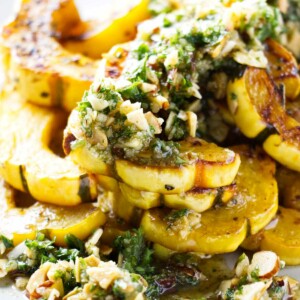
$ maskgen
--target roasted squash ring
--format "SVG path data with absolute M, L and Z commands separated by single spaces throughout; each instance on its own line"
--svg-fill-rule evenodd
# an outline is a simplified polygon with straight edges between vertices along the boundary
M 116 160 L 115 165 L 117 174 L 125 183 L 134 188 L 139 190 L 165 194 L 176 194 L 188 191 L 194 187 L 207 188 L 216 188 L 229 185 L 233 182 L 240 166 L 240 156 L 231 150 L 219 147 L 212 143 L 208 143 L 203 140 L 190 138 L 187 141 L 179 142 L 181 153 L 190 153 L 191 160 L 187 165 L 169 167 L 167 166 L 146 166 L 124 160 Z
M 72 234 L 83 240 L 91 235 L 94 230 L 105 223 L 106 218 L 100 209 L 91 204 L 82 204 L 73 208 L 67 208 L 39 203 L 34 204 L 27 208 L 21 208 L 16 206 L 16 200 L 21 203 L 23 199 L 17 199 L 17 197 L 24 197 L 24 195 L 19 195 L 0 178 L 0 223 L 1 233 L 12 239 L 15 246 L 27 239 L 34 239 L 38 231 L 44 231 L 51 239 L 55 239 L 55 244 L 62 246 L 66 246 L 64 239 L 65 235 Z
M 16 19 L 3 28 L 2 37 L 2 50 L 7 74 L 12 74 L 10 81 L 16 84 L 16 88 L 20 94 L 22 98 L 30 101 L 36 104 L 47 106 L 60 106 L 69 111 L 73 108 L 80 99 L 84 91 L 88 89 L 93 79 L 97 66 L 95 62 L 90 59 L 77 54 L 72 54 L 65 50 L 52 36 L 55 29 L 63 31 L 66 28 L 71 28 L 80 21 L 79 16 L 72 0 L 64 1 L 57 0 L 51 1 L 23 0 Z M 66 19 L 59 17 L 63 14 L 67 15 Z M 63 21 L 65 27 L 61 28 Z
M 250 228 L 250 231 L 253 235 L 266 226 L 275 215 L 278 207 L 278 197 L 277 184 L 274 178 L 275 170 L 275 163 L 260 150 L 254 150 L 245 146 L 241 146 L 233 149 L 240 153 L 242 161 L 241 166 L 236 179 L 237 185 L 237 194 L 231 202 L 225 207 L 211 209 L 201 214 L 196 227 L 192 228 L 189 220 L 180 231 L 176 225 L 173 230 L 168 221 L 168 217 L 169 210 L 157 209 L 146 211 L 142 219 L 141 224 L 147 239 L 175 251 L 184 252 L 190 251 L 211 254 L 230 252 L 236 250 L 246 237 L 248 223 Z M 193 219 L 191 224 L 195 225 Z
M 253 251 L 264 250 L 274 251 L 287 265 L 300 265 L 300 232 L 298 228 L 298 225 L 300 217 L 300 213 L 298 210 L 289 208 L 279 207 L 276 218 L 264 229 L 257 234 L 250 236 L 246 239 L 242 245 L 243 248 Z
M 294 56 L 284 47 L 274 40 L 270 39 L 266 41 L 265 55 L 268 61 L 269 68 L 269 72 L 272 78 L 278 86 L 282 85 L 284 86 L 285 96 L 289 99 L 295 99 L 299 95 L 300 91 L 300 78 L 298 73 L 299 71 L 297 62 Z
M 202 212 L 207 210 L 217 203 L 227 203 L 235 194 L 236 188 L 235 184 L 228 186 L 216 189 L 208 189 L 194 188 L 184 193 L 178 194 L 168 194 L 162 195 L 158 193 L 142 191 L 137 190 L 131 187 L 124 183 L 119 183 L 120 190 L 123 196 L 131 205 L 145 210 L 161 206 L 163 205 L 170 208 L 181 209 L 185 208 L 193 210 L 197 212 Z
M 106 12 L 106 16 L 102 16 L 106 19 L 99 21 L 94 21 L 83 24 L 85 29 L 83 33 L 64 40 L 62 38 L 62 43 L 65 48 L 73 52 L 79 53 L 83 53 L 87 56 L 96 59 L 101 58 L 101 54 L 109 51 L 114 45 L 126 42 L 134 38 L 136 33 L 136 25 L 140 22 L 150 17 L 148 8 L 149 0 L 124 0 L 118 3 L 118 7 L 114 8 L 110 11 Z
M 248 137 L 253 138 L 257 136 L 269 127 L 273 127 L 276 131 L 276 133 L 269 135 L 263 143 L 263 147 L 268 154 L 282 164 L 293 170 L 300 171 L 300 123 L 290 116 L 287 113 L 282 105 L 282 96 L 265 70 L 253 68 L 247 68 L 243 76 L 229 83 L 228 88 L 227 100 L 230 109 L 233 115 L 237 125 L 244 134 Z
M 61 107 L 68 111 L 72 110 L 80 100 L 85 90 L 87 90 L 93 81 L 99 62 L 80 54 L 71 52 L 62 46 L 55 37 L 63 39 L 85 34 L 86 26 L 80 18 L 73 0 L 56 0 L 52 1 L 22 0 L 19 11 L 14 21 L 6 25 L 2 32 L 1 51 L 3 55 L 3 63 L 6 68 L 6 73 L 10 75 L 9 81 L 15 84 L 22 98 L 36 104 L 50 107 L 57 106 Z M 133 4 L 128 1 L 124 4 L 123 18 L 115 20 L 109 19 L 104 27 L 94 28 L 92 37 L 76 45 L 74 50 L 81 50 L 86 53 L 86 47 L 92 46 L 94 56 L 100 57 L 110 44 L 104 41 L 108 34 L 110 43 L 118 43 L 124 41 L 124 35 L 119 30 L 120 22 L 133 29 L 137 22 L 148 16 L 146 2 Z M 103 41 L 103 48 L 99 47 Z
M 76 205 L 82 202 L 89 202 L 96 198 L 97 192 L 95 180 L 71 161 L 60 157 L 54 154 L 49 148 L 50 140 L 56 130 L 64 125 L 65 116 L 61 111 L 45 109 L 20 101 L 17 95 L 12 95 L 0 102 L 1 109 L 0 124 L 1 129 L 0 138 L 1 151 L 0 164 L 0 174 L 7 182 L 17 189 L 25 192 L 29 192 L 35 199 L 40 201 L 59 205 L 70 206 Z

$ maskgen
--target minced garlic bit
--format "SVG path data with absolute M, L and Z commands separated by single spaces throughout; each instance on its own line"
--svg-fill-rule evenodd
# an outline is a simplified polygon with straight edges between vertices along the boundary
M 143 295 L 147 287 L 146 283 L 140 275 L 132 274 L 125 270 L 118 267 L 115 262 L 111 261 L 104 262 L 94 255 L 84 258 L 76 257 L 76 262 L 58 261 L 56 264 L 48 262 L 42 265 L 30 278 L 26 288 L 30 296 L 30 299 L 41 299 L 54 300 L 58 298 L 62 298 L 66 300 L 93 299 L 99 295 L 106 296 L 106 299 L 115 299 L 114 292 L 119 298 L 122 294 L 122 299 L 131 300 L 138 300 L 144 299 Z M 68 280 L 72 280 L 73 275 L 79 286 L 66 295 L 65 293 L 62 279 L 71 278 Z M 91 237 L 90 243 L 94 243 L 98 238 L 100 232 Z
M 280 37 L 283 30 L 283 22 L 276 8 L 269 6 L 266 0 L 249 0 L 235 1 L 213 0 L 181 0 L 171 1 L 167 0 L 160 2 L 153 0 L 150 6 L 156 12 L 158 7 L 169 8 L 153 18 L 139 24 L 136 39 L 125 44 L 115 46 L 109 53 L 105 54 L 94 83 L 77 107 L 77 114 L 71 116 L 67 130 L 75 136 L 79 146 L 90 148 L 109 163 L 120 157 L 130 160 L 137 160 L 141 152 L 153 153 L 158 150 L 154 145 L 171 141 L 182 141 L 189 137 L 209 135 L 209 130 L 203 131 L 201 111 L 208 99 L 207 92 L 211 93 L 217 101 L 224 99 L 226 95 L 227 74 L 237 77 L 242 66 L 267 67 L 267 60 L 264 54 L 264 43 L 267 38 Z M 164 157 L 169 165 L 185 163 L 174 143 L 173 150 L 151 157 Z M 147 163 L 145 155 L 141 155 L 143 163 Z

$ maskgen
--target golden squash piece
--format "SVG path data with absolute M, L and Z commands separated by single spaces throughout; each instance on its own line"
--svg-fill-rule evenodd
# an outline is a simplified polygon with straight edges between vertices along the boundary
M 177 209 L 181 209 L 185 208 L 193 210 L 200 213 L 205 211 L 212 207 L 212 206 L 218 202 L 221 203 L 225 203 L 234 197 L 235 193 L 235 184 L 230 186 L 216 189 L 210 189 L 194 188 L 184 193 L 178 194 L 168 194 L 163 196 L 163 202 L 166 207 Z
M 246 238 L 241 245 L 242 248 L 247 250 L 250 251 L 256 252 L 260 250 L 261 241 L 263 237 L 263 230 L 261 230 L 261 231 L 254 235 L 251 235 Z
M 300 212 L 296 210 L 292 209 L 288 209 L 280 207 L 278 214 L 278 222 L 276 226 L 263 232 L 263 238 L 261 242 L 261 249 L 274 251 L 284 261 L 289 265 L 300 265 L 300 232 L 299 228 Z
M 151 166 L 139 165 L 135 163 L 129 161 L 123 160 L 116 160 L 115 164 L 117 173 L 120 178 L 128 185 L 138 190 L 164 194 L 171 193 L 178 193 L 186 191 L 192 188 L 194 184 L 195 180 L 195 175 L 196 171 L 195 164 L 188 165 L 177 167 L 171 167 Z
M 64 130 L 63 149 L 66 155 L 68 155 L 73 162 L 89 172 L 90 173 L 112 177 L 112 166 L 108 164 L 94 151 L 85 144 L 76 145 L 77 139 L 71 132 L 79 132 L 81 124 L 79 113 L 75 108 L 71 113 L 68 120 L 68 127 Z M 74 141 L 75 143 L 75 148 L 74 145 Z
M 236 152 L 240 154 L 242 162 L 238 174 L 236 178 L 237 194 L 232 201 L 229 202 L 227 206 L 235 211 L 237 217 L 243 217 L 248 220 L 250 227 L 250 233 L 253 234 L 257 233 L 269 223 L 275 215 L 278 208 L 278 187 L 275 178 L 276 166 L 273 160 L 260 149 L 254 149 L 248 146 L 241 146 L 231 147 Z
M 10 81 L 16 84 L 16 88 L 23 98 L 34 103 L 46 106 L 59 106 L 69 111 L 73 109 L 81 98 L 84 91 L 88 89 L 93 80 L 97 67 L 97 63 L 90 59 L 78 54 L 72 54 L 61 46 L 52 35 L 57 34 L 56 30 L 62 30 L 62 34 L 69 28 L 71 28 L 80 21 L 79 17 L 72 0 L 63 1 L 59 0 L 51 1 L 23 0 L 15 20 L 5 26 L 2 31 L 2 41 L 1 50 L 4 54 L 4 64 L 7 68 L 7 73 L 11 75 Z M 67 7 L 71 7 L 71 11 L 67 11 Z
M 191 138 L 186 141 L 180 142 L 180 151 L 183 156 L 188 158 L 190 163 L 179 166 L 146 166 L 124 160 L 116 160 L 115 165 L 116 171 L 119 177 L 128 185 L 139 190 L 165 194 L 177 194 L 188 191 L 193 187 L 210 188 L 220 187 L 230 185 L 234 180 L 240 164 L 240 156 L 231 150 L 219 147 L 214 144 L 198 139 Z
M 0 102 L 0 145 L 1 149 L 0 164 L 0 174 L 7 182 L 17 189 L 23 191 L 28 192 L 37 200 L 49 203 L 66 206 L 71 206 L 76 205 L 82 202 L 89 202 L 96 198 L 97 193 L 95 180 L 71 161 L 56 155 L 49 149 L 50 140 L 57 129 L 63 126 L 65 116 L 60 111 L 44 109 L 33 105 L 21 102 L 15 94 Z
M 236 219 L 229 209 L 226 213 L 220 210 L 213 210 L 205 212 L 199 215 L 198 219 L 194 218 L 194 212 L 188 211 L 186 216 L 180 217 L 172 223 L 168 221 L 168 216 L 173 213 L 169 210 L 159 209 L 154 209 L 145 212 L 141 224 L 147 239 L 175 251 L 182 252 L 196 252 L 208 254 L 213 254 L 231 252 L 237 249 L 245 238 L 247 233 L 247 222 L 245 218 Z
M 125 199 L 132 205 L 139 208 L 146 210 L 152 208 L 157 207 L 161 205 L 161 195 L 158 193 L 149 192 L 141 191 L 135 189 L 123 183 L 119 183 L 119 186 L 122 194 Z
M 264 69 L 247 68 L 242 77 L 229 83 L 227 98 L 229 107 L 234 116 L 237 125 L 246 136 L 251 138 L 255 137 L 265 129 L 271 126 L 278 132 L 268 136 L 264 142 L 263 147 L 268 154 L 282 164 L 293 170 L 300 171 L 300 123 L 286 113 L 282 105 L 282 96 Z
M 98 157 L 96 153 L 85 146 L 81 147 L 78 147 L 74 149 L 73 149 L 69 152 L 69 156 L 70 158 L 73 162 L 89 172 L 90 173 L 107 176 L 110 177 L 112 176 L 112 167 L 108 164 L 103 161 L 100 157 Z M 63 140 L 66 141 L 66 138 Z M 64 145 L 66 144 L 64 141 Z
M 270 39 L 266 41 L 265 57 L 268 59 L 269 71 L 272 78 L 278 86 L 284 85 L 285 89 L 285 94 L 288 99 L 295 99 L 299 95 L 300 91 L 300 77 L 298 73 L 298 67 L 297 62 L 293 54 L 277 42 L 274 40 Z
M 241 166 L 236 179 L 237 189 L 237 194 L 231 202 L 225 207 L 215 208 L 199 214 L 189 210 L 183 210 L 175 212 L 163 209 L 154 209 L 145 212 L 141 222 L 146 238 L 155 243 L 159 243 L 163 246 L 175 251 L 184 252 L 190 251 L 211 254 L 230 252 L 235 250 L 243 241 L 246 237 L 248 224 L 249 225 L 251 234 L 255 234 L 267 225 L 277 212 L 278 202 L 277 184 L 274 178 L 275 170 L 275 163 L 259 149 L 255 150 L 245 146 L 241 146 L 233 149 L 240 154 L 242 161 Z
M 300 210 L 300 173 L 293 171 L 283 167 L 279 167 L 276 173 L 276 178 L 278 183 L 280 196 L 283 206 L 289 208 L 293 208 L 299 210 Z
M 167 207 L 177 209 L 186 208 L 194 210 L 197 212 L 202 212 L 210 208 L 218 201 L 225 203 L 229 201 L 234 196 L 235 192 L 235 184 L 230 186 L 217 189 L 206 189 L 194 188 L 184 193 L 178 194 L 168 194 L 162 195 L 158 193 L 137 190 L 131 187 L 124 183 L 119 183 L 120 190 L 123 196 L 131 205 L 145 210 L 161 206 L 163 205 Z
M 100 209 L 91 204 L 84 204 L 74 207 L 60 207 L 38 203 L 26 208 L 21 208 L 16 206 L 16 201 L 22 203 L 22 199 L 14 199 L 17 195 L 13 189 L 6 185 L 2 179 L 0 179 L 0 229 L 1 233 L 12 239 L 14 244 L 17 245 L 27 239 L 34 239 L 36 235 L 37 231 L 45 231 L 50 238 L 55 240 L 55 244 L 62 246 L 66 246 L 64 239 L 65 235 L 72 234 L 81 239 L 86 239 L 93 231 L 101 226 L 105 223 L 106 218 Z M 18 197 L 25 197 L 22 194 Z
M 196 176 L 195 180 L 194 187 L 207 188 L 216 188 L 230 185 L 234 180 L 237 174 L 241 161 L 239 155 L 232 150 L 220 147 L 213 143 L 207 143 L 206 141 L 194 138 L 190 138 L 186 141 L 180 142 L 180 151 L 183 153 L 192 153 L 196 160 Z
M 119 184 L 116 179 L 115 179 L 112 177 L 101 175 L 95 175 L 96 180 L 100 187 L 101 187 L 106 191 L 108 191 L 115 192 L 119 190 Z
M 108 10 L 103 18 L 100 22 L 96 22 L 88 23 L 84 33 L 66 41 L 62 41 L 65 48 L 71 51 L 83 53 L 88 56 L 94 58 L 101 58 L 101 54 L 107 52 L 116 44 L 126 42 L 134 38 L 136 33 L 136 27 L 138 23 L 150 17 L 148 8 L 149 0 L 124 0 L 122 1 L 118 1 L 118 5 L 110 10 Z
M 114 194 L 113 207 L 113 211 L 117 217 L 121 218 L 122 219 L 128 223 L 133 225 L 137 227 L 140 222 L 140 221 L 142 214 L 142 210 L 139 208 L 135 206 L 127 200 L 121 192 L 120 190 Z
M 300 231 L 298 228 L 300 217 L 300 213 L 298 210 L 294 209 L 280 207 L 276 217 L 266 228 L 262 230 L 258 233 L 250 236 L 245 240 L 241 246 L 245 249 L 252 251 L 264 250 L 268 250 L 273 251 L 288 265 L 300 265 Z

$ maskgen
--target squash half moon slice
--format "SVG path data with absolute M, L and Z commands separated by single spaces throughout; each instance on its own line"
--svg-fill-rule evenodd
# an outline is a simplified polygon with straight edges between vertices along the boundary
M 194 187 L 209 188 L 215 188 L 230 185 L 234 180 L 240 165 L 240 157 L 234 151 L 216 146 L 215 144 L 209 143 L 199 139 L 190 138 L 186 141 L 180 142 L 180 152 L 191 160 L 186 164 L 179 166 L 154 166 L 142 165 L 124 160 L 116 160 L 115 165 L 117 174 L 125 183 L 134 188 L 139 190 L 167 194 L 176 194 L 188 191 Z
M 91 235 L 93 231 L 101 226 L 105 223 L 106 218 L 100 209 L 89 203 L 84 204 L 74 207 L 61 207 L 39 203 L 36 203 L 26 208 L 17 207 L 17 202 L 22 203 L 22 199 L 17 199 L 25 196 L 19 194 L 5 183 L 1 177 L 0 182 L 0 230 L 2 234 L 12 239 L 15 246 L 27 239 L 34 239 L 38 231 L 44 231 L 51 239 L 55 239 L 55 244 L 62 246 L 66 246 L 64 239 L 65 235 L 72 234 L 83 240 Z
M 198 252 L 208 254 L 212 254 L 230 252 L 235 251 L 247 236 L 248 225 L 250 227 L 250 231 L 253 235 L 266 226 L 275 215 L 278 207 L 278 197 L 277 184 L 274 178 L 275 170 L 275 165 L 273 161 L 260 150 L 255 150 L 251 149 L 246 146 L 242 146 L 233 149 L 241 155 L 242 163 L 236 179 L 237 185 L 237 196 L 225 206 L 218 208 L 211 209 L 200 214 L 188 210 L 176 212 L 185 212 L 184 217 L 177 213 L 177 218 L 170 218 L 170 214 L 174 216 L 174 211 L 163 209 L 153 209 L 145 212 L 141 222 L 146 238 L 155 243 L 158 243 L 172 250 L 182 252 Z
M 276 132 L 268 136 L 263 143 L 263 147 L 268 154 L 276 160 L 287 167 L 296 171 L 300 171 L 300 123 L 295 119 L 289 116 L 282 105 L 282 96 L 272 80 L 265 70 L 251 67 L 246 69 L 242 77 L 231 82 L 228 85 L 227 99 L 229 107 L 233 115 L 237 125 L 246 136 L 250 138 L 254 138 L 265 129 L 268 127 L 274 128 Z
M 76 205 L 82 202 L 90 202 L 96 198 L 97 191 L 95 179 L 89 175 L 68 159 L 62 158 L 54 154 L 49 148 L 50 139 L 57 130 L 63 126 L 64 114 L 57 110 L 48 110 L 20 101 L 16 95 L 13 95 L 8 98 L 0 102 L 0 125 L 1 129 L 0 136 L 0 146 L 2 150 L 0 160 L 0 174 L 7 182 L 17 189 L 25 192 L 29 192 L 35 199 L 40 201 L 65 206 L 71 206 Z

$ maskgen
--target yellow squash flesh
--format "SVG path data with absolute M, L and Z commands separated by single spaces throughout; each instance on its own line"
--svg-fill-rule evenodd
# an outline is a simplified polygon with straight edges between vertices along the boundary
M 285 48 L 277 42 L 275 40 L 269 39 L 266 43 L 265 55 L 268 61 L 269 65 L 269 71 L 272 78 L 278 86 L 283 85 L 285 89 L 285 94 L 288 99 L 295 99 L 299 95 L 300 91 L 300 80 L 298 66 L 297 62 L 294 56 Z
M 99 208 L 97 208 L 92 204 L 84 204 L 74 207 L 61 207 L 37 203 L 27 208 L 21 208 L 16 206 L 16 200 L 21 204 L 23 199 L 15 199 L 15 197 L 24 197 L 26 196 L 16 194 L 15 191 L 4 183 L 3 179 L 0 179 L 0 206 L 1 210 L 0 215 L 0 232 L 13 240 L 15 246 L 27 239 L 34 239 L 38 231 L 44 231 L 51 239 L 55 239 L 55 244 L 62 246 L 66 246 L 64 239 L 65 235 L 72 234 L 81 239 L 85 239 L 92 234 L 93 231 L 101 226 L 105 223 L 106 218 Z
M 193 210 L 200 213 L 205 211 L 212 207 L 217 201 L 225 203 L 229 201 L 230 199 L 234 197 L 235 193 L 235 185 L 231 186 L 216 189 L 206 189 L 194 188 L 184 193 L 178 194 L 174 194 L 164 195 L 163 202 L 166 207 L 177 209 L 183 209 L 185 208 Z
M 105 12 L 105 17 L 103 14 L 103 19 L 99 22 L 93 22 L 88 25 L 83 34 L 63 42 L 65 48 L 73 52 L 79 52 L 93 58 L 101 58 L 101 54 L 109 51 L 115 44 L 126 42 L 134 38 L 136 33 L 136 27 L 138 23 L 150 17 L 148 8 L 149 0 L 124 0 L 118 1 L 118 5 Z
M 119 177 L 128 185 L 138 190 L 164 194 L 177 194 L 185 192 L 195 187 L 206 188 L 215 188 L 230 185 L 234 180 L 240 165 L 240 156 L 231 150 L 219 147 L 214 144 L 198 139 L 191 138 L 186 141 L 180 142 L 180 152 L 184 155 L 191 158 L 188 164 L 180 166 L 154 166 L 142 165 L 124 160 L 116 160 L 115 165 L 116 171 Z
M 124 198 L 132 205 L 145 210 L 152 208 L 157 207 L 161 205 L 161 195 L 158 193 L 149 192 L 141 191 L 134 189 L 126 184 L 122 183 L 119 183 L 120 190 Z
M 254 150 L 245 146 L 241 146 L 233 149 L 240 154 L 242 161 L 241 166 L 236 179 L 237 185 L 237 194 L 234 199 L 226 206 L 209 210 L 202 213 L 198 224 L 193 220 L 185 219 L 182 229 L 176 222 L 177 226 L 170 226 L 166 217 L 170 211 L 162 209 L 153 209 L 145 212 L 141 224 L 145 234 L 146 238 L 155 243 L 158 243 L 174 251 L 185 252 L 189 251 L 210 254 L 222 253 L 234 251 L 243 241 L 246 238 L 248 223 L 252 234 L 256 233 L 269 223 L 276 213 L 278 205 L 278 199 L 277 184 L 274 178 L 275 170 L 275 163 L 260 150 Z
M 80 21 L 79 17 L 72 0 L 63 1 L 59 0 L 51 1 L 23 0 L 15 20 L 5 26 L 2 31 L 2 37 L 1 50 L 4 54 L 4 65 L 7 67 L 6 72 L 11 75 L 10 81 L 16 84 L 16 88 L 23 98 L 36 104 L 47 106 L 59 106 L 69 111 L 73 109 L 81 98 L 84 91 L 88 89 L 93 80 L 97 67 L 97 63 L 90 59 L 78 54 L 72 54 L 63 48 L 55 39 L 52 35 L 57 34 L 54 30 L 65 30 L 65 28 L 71 28 Z M 69 6 L 73 9 L 70 11 L 66 10 Z
M 227 186 L 231 184 L 234 180 L 237 174 L 241 162 L 239 154 L 229 149 L 220 147 L 213 143 L 207 143 L 206 141 L 194 138 L 190 138 L 186 141 L 180 142 L 180 151 L 184 153 L 184 152 L 191 153 L 195 156 L 196 162 L 196 176 L 195 180 L 194 187 L 207 188 L 215 188 Z
M 281 207 L 279 210 L 278 219 L 278 223 L 274 228 L 264 231 L 263 238 L 261 244 L 261 250 L 270 250 L 276 252 L 282 260 L 283 260 L 289 265 L 296 265 L 300 264 L 300 232 L 299 228 L 300 212 L 292 209 L 286 209 Z
M 237 125 L 246 136 L 251 138 L 255 137 L 265 129 L 270 126 L 274 128 L 276 133 L 269 135 L 263 143 L 263 147 L 268 154 L 282 164 L 293 170 L 300 171 L 300 123 L 295 119 L 289 116 L 282 105 L 282 96 L 265 70 L 254 68 L 247 68 L 242 77 L 231 82 L 228 85 L 227 99 L 229 107 L 235 119 Z
M 0 160 L 0 174 L 7 182 L 17 189 L 25 192 L 29 192 L 36 200 L 49 203 L 66 206 L 71 206 L 76 205 L 82 202 L 89 202 L 96 198 L 97 193 L 95 180 L 71 161 L 56 155 L 49 149 L 49 144 L 52 137 L 63 124 L 65 117 L 60 111 L 46 109 L 31 105 L 23 102 L 18 99 L 17 95 L 13 95 L 0 102 L 0 125 L 1 129 L 0 136 L 0 146 L 2 150 Z
M 117 160 L 115 164 L 117 173 L 120 178 L 128 185 L 138 190 L 151 192 L 158 193 L 168 194 L 173 193 L 180 193 L 188 190 L 192 188 L 194 184 L 196 171 L 195 164 L 188 165 L 177 167 L 168 167 L 150 166 L 140 165 L 124 160 Z
M 300 231 L 299 227 L 300 213 L 298 210 L 280 207 L 277 216 L 267 228 L 259 232 L 258 234 L 248 237 L 244 244 L 242 246 L 246 249 L 253 251 L 264 250 L 274 251 L 287 265 L 300 265 Z
M 22 0 L 16 19 L 4 26 L 1 34 L 2 40 L 0 47 L 3 57 L 3 64 L 9 77 L 9 81 L 15 85 L 22 98 L 36 104 L 50 107 L 57 106 L 61 107 L 70 112 L 81 99 L 84 91 L 88 90 L 94 78 L 99 62 L 83 55 L 87 54 L 98 58 L 114 44 L 123 42 L 133 37 L 138 22 L 148 17 L 147 0 L 132 2 L 133 1 L 122 2 L 122 9 L 118 4 L 118 10 L 122 12 L 121 15 L 112 14 L 106 17 L 106 21 L 97 26 L 95 22 L 91 22 L 91 28 L 87 28 L 86 24 L 80 19 L 79 14 L 73 0 Z M 66 42 L 70 38 L 74 39 L 82 36 L 78 42 Z M 77 53 L 70 52 L 58 39 L 64 40 L 66 46 Z M 124 32 L 127 28 L 131 32 L 127 36 Z

